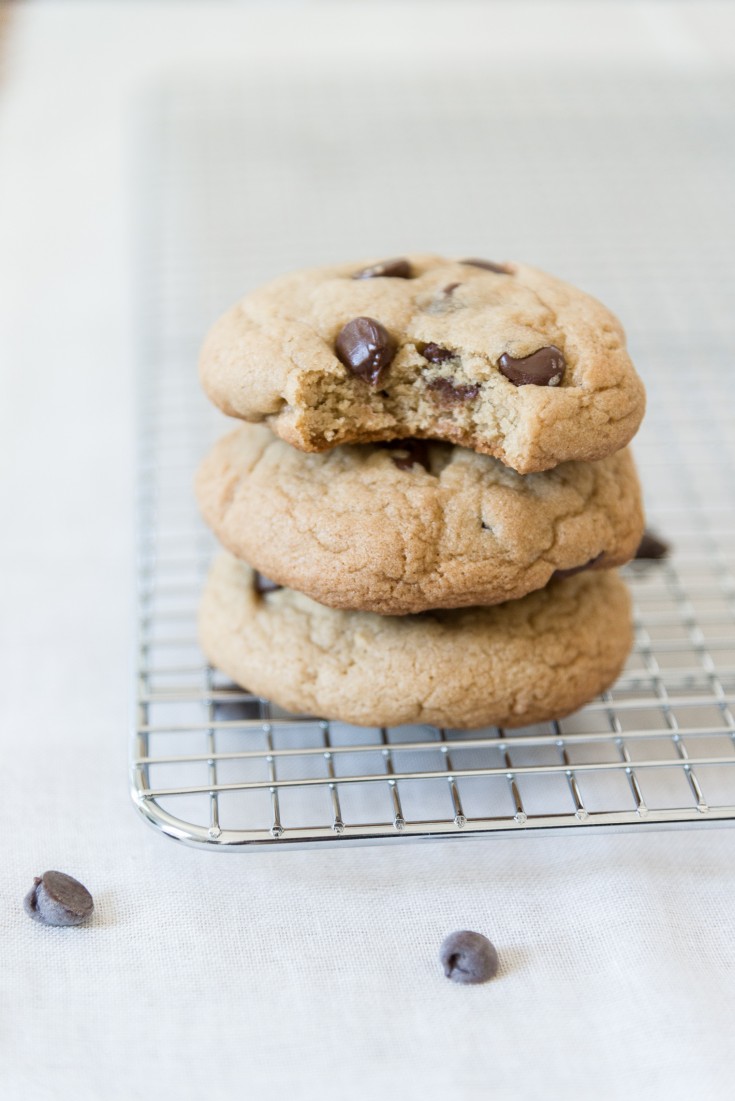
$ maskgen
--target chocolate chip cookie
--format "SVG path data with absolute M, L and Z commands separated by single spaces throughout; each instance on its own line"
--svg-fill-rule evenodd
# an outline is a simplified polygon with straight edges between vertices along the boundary
M 384 444 L 343 445 L 321 454 L 303 454 L 276 437 L 263 425 L 243 425 L 218 442 L 198 472 L 197 495 L 204 516 L 222 545 L 274 580 L 335 608 L 399 615 L 433 609 L 495 604 L 522 596 L 545 585 L 555 572 L 616 566 L 632 558 L 644 532 L 640 490 L 632 457 L 627 448 L 596 463 L 569 462 L 545 473 L 521 476 L 494 458 L 454 445 L 415 439 Z
M 420 437 L 449 441 L 495 457 L 521 473 L 544 471 L 568 460 L 600 460 L 627 445 L 644 415 L 645 393 L 626 351 L 624 333 L 617 319 L 596 300 L 555 278 L 523 264 L 501 264 L 474 258 L 454 261 L 424 254 L 366 264 L 353 263 L 301 271 L 279 279 L 242 299 L 217 322 L 203 345 L 200 374 L 207 394 L 228 414 L 267 425 L 283 439 L 305 451 L 320 452 L 340 444 Z
M 471 608 L 397 617 L 333 610 L 292 590 L 259 584 L 251 567 L 226 553 L 216 559 L 205 589 L 200 618 L 201 643 L 210 662 L 247 689 L 296 713 L 317 715 L 367 726 L 418 723 L 465 728 L 493 725 L 516 727 L 565 716 L 607 688 L 617 678 L 632 644 L 630 598 L 616 571 L 591 572 L 555 581 L 520 600 L 488 608 Z

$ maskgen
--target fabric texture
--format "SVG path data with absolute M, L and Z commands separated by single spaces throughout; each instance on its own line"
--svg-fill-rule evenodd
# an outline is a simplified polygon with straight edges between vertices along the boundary
M 533 115 L 551 88 L 571 88 L 586 112 L 557 131 L 562 161 L 595 148 L 607 173 L 634 166 L 607 190 L 546 209 L 543 188 L 522 219 L 508 190 L 502 209 L 480 204 L 490 176 L 442 174 L 443 207 L 390 183 L 382 207 L 356 206 L 333 187 L 333 217 L 375 236 L 343 246 L 350 255 L 429 245 L 463 254 L 470 234 L 454 242 L 451 212 L 474 209 L 502 253 L 521 254 L 584 277 L 585 258 L 598 261 L 599 291 L 614 271 L 622 320 L 635 312 L 640 280 L 626 292 L 626 271 L 650 272 L 645 310 L 651 346 L 665 333 L 693 332 L 702 355 L 732 336 L 729 172 L 724 145 L 707 146 L 732 98 L 733 9 L 719 4 L 349 5 L 347 21 L 322 5 L 127 4 L 41 3 L 21 8 L 13 21 L 0 100 L 0 269 L 2 396 L 0 403 L 2 634 L 2 858 L 0 862 L 0 1092 L 7 1101 L 127 1101 L 144 1095 L 172 1101 L 272 1097 L 306 1101 L 395 1097 L 553 1101 L 583 1094 L 600 1101 L 639 1096 L 671 1101 L 732 1096 L 735 996 L 735 832 L 727 829 L 592 835 L 583 833 L 218 856 L 185 848 L 146 829 L 127 796 L 127 723 L 131 694 L 134 427 L 133 366 L 141 326 L 156 323 L 133 275 L 136 104 L 165 72 L 200 67 L 213 82 L 228 65 L 262 89 L 252 118 L 267 127 L 268 79 L 316 69 L 345 91 L 356 39 L 389 93 L 413 56 L 434 78 L 458 127 L 490 106 L 468 99 L 441 68 L 451 43 L 469 73 L 512 61 L 509 80 Z M 49 930 L 27 919 L 21 903 L 35 876 L 52 867 L 77 877 L 93 892 L 97 911 L 90 926 Z M 485 932 L 499 949 L 501 974 L 487 986 L 455 987 L 442 976 L 438 955 L 442 938 L 457 927 Z M 672 81 L 671 119 L 693 127 L 686 157 L 677 160 L 656 117 L 654 142 L 644 142 L 629 120 L 643 119 L 661 73 Z M 291 246 L 294 267 L 315 261 L 324 226 L 289 220 L 301 202 L 295 191 L 273 248 Z M 304 138 L 289 153 L 330 147 L 304 77 Z M 275 157 L 260 166 L 264 189 L 289 181 L 288 161 Z M 637 228 L 624 245 L 605 226 L 612 210 Z M 236 203 L 243 181 L 234 179 L 209 204 Z M 519 128 L 517 147 L 532 155 L 540 129 Z M 409 98 L 418 122 L 401 133 L 421 140 L 425 106 Z M 545 84 L 535 63 L 551 57 L 553 82 Z M 732 374 L 723 374 L 723 409 L 732 405 Z M 625 90 L 638 73 L 642 98 L 626 99 Z M 196 300 L 211 320 L 225 303 Z M 418 177 L 437 162 L 426 146 Z M 162 233 L 179 232 L 174 206 Z M 712 517 L 713 531 L 726 527 L 725 512 Z M 578 236 L 560 236 L 574 217 Z M 678 273 L 664 288 L 658 274 Z

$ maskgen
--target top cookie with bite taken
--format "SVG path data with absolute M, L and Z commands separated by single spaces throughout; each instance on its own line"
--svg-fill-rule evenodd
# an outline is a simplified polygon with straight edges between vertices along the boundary
M 368 263 L 351 263 L 305 270 L 281 277 L 243 298 L 216 322 L 205 341 L 200 360 L 201 381 L 209 397 L 229 415 L 267 424 L 278 435 L 303 451 L 323 451 L 340 444 L 421 437 L 445 440 L 494 456 L 521 474 L 546 470 L 568 460 L 598 460 L 626 446 L 638 428 L 645 409 L 645 392 L 627 353 L 623 329 L 613 314 L 592 297 L 530 266 L 471 258 L 459 262 L 425 254 Z

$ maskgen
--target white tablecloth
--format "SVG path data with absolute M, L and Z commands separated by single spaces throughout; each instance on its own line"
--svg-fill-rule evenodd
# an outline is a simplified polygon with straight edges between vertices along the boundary
M 731 4 L 520 4 L 494 8 L 492 28 L 483 22 L 482 4 L 272 5 L 46 3 L 18 11 L 0 75 L 0 370 L 2 674 L 0 1093 L 6 1099 L 255 1098 L 509 1098 L 730 1098 L 735 1070 L 731 1023 L 735 1005 L 735 832 L 723 830 L 541 838 L 218 856 L 182 848 L 146 829 L 129 802 L 126 778 L 132 612 L 133 324 L 130 241 L 130 111 L 143 89 L 170 67 L 246 62 L 256 54 L 283 65 L 307 45 L 325 59 L 359 29 L 364 48 L 382 46 L 398 65 L 403 51 L 459 36 L 476 41 L 477 58 L 514 50 L 521 65 L 555 52 L 561 66 L 658 59 L 683 68 L 732 65 L 735 15 Z M 49 930 L 28 921 L 19 904 L 35 873 L 57 867 L 80 877 L 94 893 L 98 912 L 89 928 Z M 436 953 L 443 934 L 459 926 L 481 930 L 494 939 L 503 963 L 498 980 L 477 988 L 454 987 L 441 976 Z

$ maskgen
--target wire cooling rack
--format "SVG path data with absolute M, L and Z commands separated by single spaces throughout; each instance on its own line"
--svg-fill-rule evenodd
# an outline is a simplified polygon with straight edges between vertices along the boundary
M 379 67 L 314 72 L 306 62 L 275 74 L 265 67 L 234 79 L 204 74 L 173 79 L 145 104 L 140 269 L 141 370 L 139 545 L 139 635 L 132 771 L 133 799 L 148 821 L 178 840 L 218 848 L 556 830 L 723 822 L 735 817 L 735 448 L 732 359 L 735 338 L 730 197 L 735 159 L 730 125 L 733 83 L 726 75 L 652 71 L 615 74 L 533 70 L 516 83 L 508 72 L 478 72 L 458 57 L 439 66 L 405 60 L 386 83 Z M 192 495 L 193 470 L 224 424 L 199 392 L 195 364 L 200 338 L 217 313 L 240 293 L 284 269 L 349 257 L 396 255 L 411 248 L 531 260 L 589 288 L 622 315 L 649 392 L 649 414 L 635 445 L 652 525 L 674 548 L 666 562 L 631 565 L 625 572 L 635 600 L 638 643 L 614 689 L 566 720 L 513 732 L 491 729 L 469 733 L 423 727 L 365 729 L 287 713 L 232 684 L 204 662 L 196 638 L 196 605 L 215 545 L 198 517 Z

